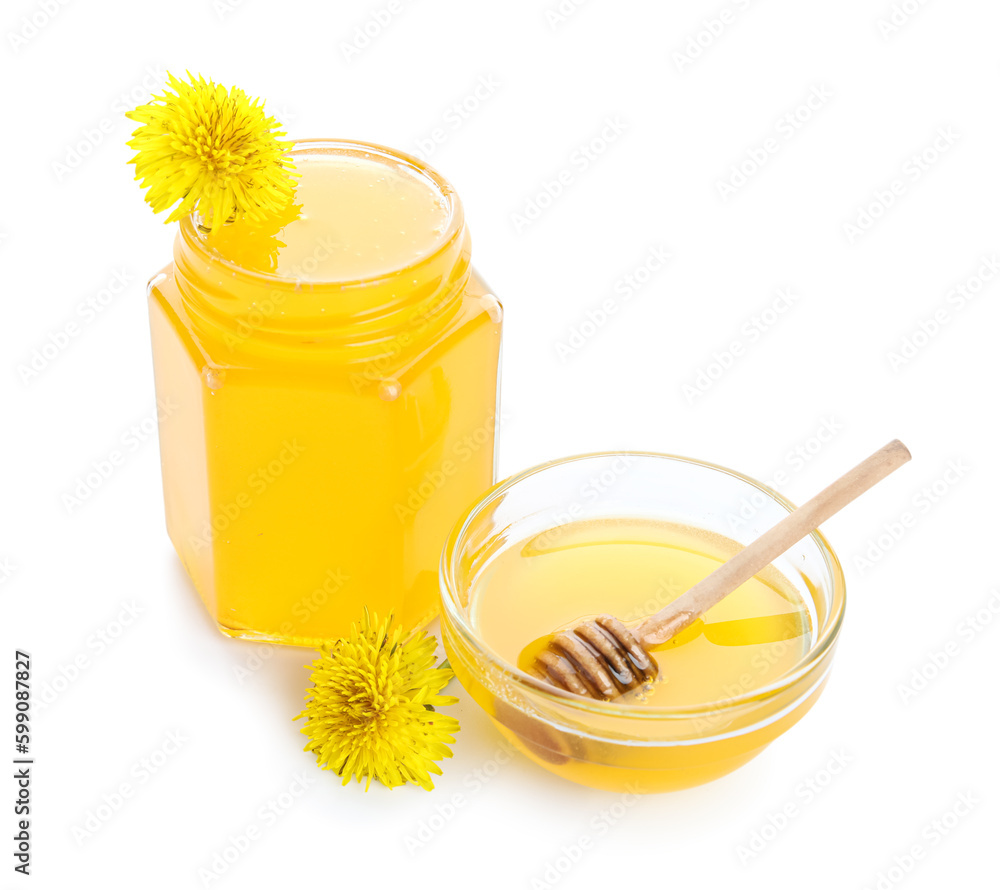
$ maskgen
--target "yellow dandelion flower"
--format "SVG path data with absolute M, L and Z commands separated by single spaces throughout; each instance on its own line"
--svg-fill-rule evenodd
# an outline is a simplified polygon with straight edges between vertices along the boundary
M 421 632 L 402 639 L 402 628 L 391 629 L 392 616 L 381 624 L 366 611 L 360 627 L 353 625 L 349 636 L 324 647 L 312 666 L 312 687 L 305 710 L 294 719 L 307 718 L 301 731 L 311 738 L 304 750 L 315 752 L 319 767 L 335 771 L 347 785 L 351 778 L 366 779 L 367 791 L 373 778 L 390 788 L 413 782 L 430 791 L 434 787 L 430 774 L 442 774 L 435 761 L 453 756 L 449 746 L 459 728 L 457 719 L 440 714 L 433 708 L 458 702 L 456 698 L 437 694 L 454 675 L 449 668 L 434 668 L 435 639 Z
M 243 217 L 261 223 L 270 215 L 281 211 L 293 198 L 296 174 L 291 159 L 286 156 L 292 144 L 278 138 L 285 135 L 276 119 L 265 115 L 263 104 L 236 87 L 229 89 L 188 73 L 189 82 L 183 82 L 168 73 L 168 89 L 126 115 L 141 124 L 127 145 L 138 153 L 130 160 L 143 189 L 149 189 L 144 197 L 156 213 L 177 205 L 165 222 L 174 222 L 197 210 L 203 224 L 215 234 L 226 222 Z

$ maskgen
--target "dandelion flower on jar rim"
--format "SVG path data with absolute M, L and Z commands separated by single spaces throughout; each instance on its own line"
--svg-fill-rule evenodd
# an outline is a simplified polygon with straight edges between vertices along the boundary
M 433 709 L 458 702 L 456 698 L 438 693 L 454 675 L 449 668 L 434 668 L 436 639 L 421 632 L 403 637 L 402 627 L 392 628 L 392 616 L 381 623 L 366 610 L 360 626 L 353 625 L 349 636 L 324 647 L 312 665 L 313 688 L 308 692 L 306 709 L 294 719 L 307 718 L 301 731 L 311 738 L 304 750 L 314 752 L 319 766 L 341 775 L 345 786 L 352 777 L 365 782 L 367 791 L 373 778 L 389 788 L 413 782 L 428 790 L 434 788 L 430 773 L 441 775 L 436 761 L 453 756 L 449 746 L 459 728 L 458 721 Z
M 138 153 L 131 160 L 142 188 L 147 190 L 145 199 L 156 212 L 175 207 L 165 222 L 174 222 L 196 211 L 213 235 L 227 222 L 242 217 L 261 223 L 271 214 L 279 212 L 293 199 L 296 171 L 287 154 L 293 143 L 279 139 L 285 135 L 276 119 L 265 114 L 263 103 L 235 87 L 228 89 L 189 72 L 186 83 L 168 73 L 168 88 L 125 116 L 141 124 L 127 145 Z

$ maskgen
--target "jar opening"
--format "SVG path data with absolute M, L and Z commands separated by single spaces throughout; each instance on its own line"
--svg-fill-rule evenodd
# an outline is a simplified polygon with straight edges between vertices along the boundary
M 225 329 L 254 318 L 253 328 L 261 337 L 291 335 L 301 344 L 366 343 L 376 352 L 380 341 L 416 326 L 422 330 L 445 323 L 470 274 L 470 242 L 460 201 L 448 181 L 417 158 L 373 143 L 304 139 L 291 152 L 302 175 L 294 203 L 265 226 L 236 220 L 214 235 L 207 234 L 191 216 L 182 221 L 175 248 L 175 264 L 182 296 L 192 315 L 210 327 Z
M 415 159 L 375 146 L 343 142 L 301 141 L 291 153 L 298 175 L 295 198 L 290 205 L 261 224 L 238 219 L 213 235 L 200 228 L 193 219 L 189 234 L 209 252 L 243 270 L 301 283 L 339 283 L 381 278 L 400 271 L 437 252 L 447 239 L 457 208 L 456 194 L 446 180 Z

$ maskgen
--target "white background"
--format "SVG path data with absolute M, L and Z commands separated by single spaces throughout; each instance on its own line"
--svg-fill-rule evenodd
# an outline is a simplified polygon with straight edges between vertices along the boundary
M 997 6 L 987 0 L 907 0 L 890 33 L 891 0 L 582 3 L 557 22 L 554 3 L 400 0 L 381 34 L 348 55 L 356 31 L 389 3 L 239 0 L 66 0 L 46 23 L 42 0 L 5 0 L 0 18 L 0 85 L 4 125 L 0 252 L 3 431 L 0 621 L 4 669 L 11 678 L 15 646 L 33 654 L 34 876 L 13 874 L 11 804 L 2 804 L 3 887 L 359 886 L 618 887 L 623 869 L 658 886 L 870 888 L 988 884 L 1000 783 L 996 760 L 998 646 L 997 477 L 997 281 L 968 281 L 998 250 Z M 276 649 L 240 682 L 258 649 L 219 636 L 186 580 L 164 532 L 144 284 L 170 257 L 173 229 L 152 216 L 131 179 L 124 108 L 143 100 L 164 69 L 194 71 L 265 97 L 294 137 L 351 137 L 413 150 L 437 127 L 446 137 L 428 157 L 458 188 L 474 235 L 475 262 L 506 306 L 500 474 L 574 452 L 618 448 L 661 450 L 715 461 L 759 477 L 800 501 L 895 435 L 912 447 L 914 461 L 826 527 L 848 573 L 849 609 L 832 680 L 813 712 L 750 765 L 708 786 L 622 805 L 617 796 L 571 785 L 504 751 L 483 714 L 465 697 L 456 709 L 463 728 L 436 790 L 343 787 L 315 767 L 293 718 L 305 693 L 307 650 Z M 615 285 L 661 244 L 673 259 L 628 301 L 615 300 Z M 198 878 L 251 825 L 262 834 L 217 881 Z M 718 186 L 768 138 L 776 150 L 726 200 Z M 125 459 L 81 505 L 64 500 L 114 450 Z M 525 228 L 516 219 L 564 169 L 573 181 Z M 86 841 L 74 836 L 125 783 L 132 795 Z M 584 170 L 577 150 L 599 136 L 609 118 L 624 128 Z M 798 299 L 755 337 L 747 333 L 782 288 Z M 83 309 L 119 272 L 129 282 L 89 322 Z M 78 333 L 32 376 L 30 361 L 74 321 Z M 13 757 L 11 692 L 3 706 L 2 757 Z M 905 701 L 901 690 L 915 671 L 938 675 Z M 744 348 L 724 374 L 709 366 L 736 341 Z M 879 216 L 859 234 L 844 229 L 871 203 Z M 601 324 L 580 327 L 609 298 L 616 311 Z M 922 856 L 909 871 L 889 869 L 916 844 Z M 770 839 L 760 854 L 740 860 L 756 831 Z M 711 370 L 716 376 L 696 399 L 683 389 Z M 932 337 L 920 329 L 940 308 L 949 314 Z M 791 803 L 796 813 L 780 831 L 768 819 Z M 959 308 L 955 289 L 967 282 L 979 294 Z M 570 869 L 564 855 L 586 839 L 589 849 Z M 915 521 L 894 539 L 888 530 L 909 511 Z M 824 770 L 837 754 L 850 762 L 832 779 Z M 905 364 L 891 361 L 908 337 L 915 347 Z M 499 85 L 472 99 L 482 77 Z M 811 801 L 803 782 L 827 783 Z M 877 194 L 903 183 L 891 205 Z M 306 792 L 280 798 L 302 776 Z M 479 105 L 463 119 L 451 108 Z M 837 431 L 813 442 L 824 423 Z

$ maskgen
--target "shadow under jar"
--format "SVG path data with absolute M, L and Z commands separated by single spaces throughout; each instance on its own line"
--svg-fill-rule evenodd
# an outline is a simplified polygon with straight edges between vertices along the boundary
M 220 631 L 230 636 L 307 646 L 346 634 L 367 608 L 384 617 L 391 611 L 407 626 L 421 626 L 437 612 L 436 570 L 442 545 L 459 514 L 492 483 L 502 308 L 470 264 L 470 239 L 458 197 L 444 178 L 415 158 L 372 144 L 313 140 L 296 143 L 291 155 L 300 174 L 294 205 L 263 227 L 237 220 L 210 236 L 191 217 L 181 222 L 172 263 L 150 281 L 149 300 L 167 528 L 177 553 Z
M 711 781 L 745 764 L 802 717 L 817 699 L 827 680 L 845 606 L 844 578 L 839 562 L 820 532 L 811 534 L 674 639 L 650 652 L 659 665 L 659 678 L 645 688 L 610 702 L 580 697 L 552 686 L 530 673 L 533 658 L 554 631 L 601 613 L 612 613 L 633 627 L 671 601 L 794 509 L 782 496 L 748 477 L 714 465 L 661 453 L 606 453 L 569 458 L 532 468 L 497 485 L 466 513 L 447 540 L 441 566 L 443 642 L 459 681 L 509 740 L 534 762 L 564 778 L 592 787 L 637 793 L 675 790 Z

